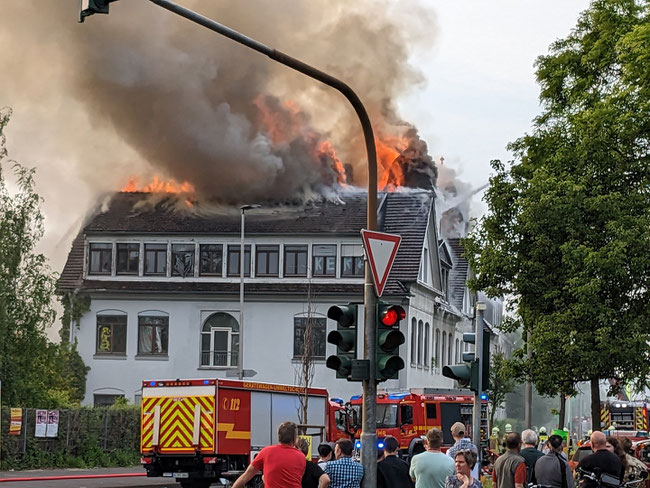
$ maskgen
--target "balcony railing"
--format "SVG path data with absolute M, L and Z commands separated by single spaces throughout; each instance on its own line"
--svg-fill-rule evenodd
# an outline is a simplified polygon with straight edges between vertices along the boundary
M 228 351 L 218 350 L 216 351 L 203 351 L 201 354 L 201 366 L 214 367 L 235 367 L 238 363 L 238 351 Z

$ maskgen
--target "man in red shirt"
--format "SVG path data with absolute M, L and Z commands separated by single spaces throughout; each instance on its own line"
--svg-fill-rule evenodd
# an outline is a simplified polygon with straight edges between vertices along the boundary
M 254 459 L 243 474 L 237 480 L 231 488 L 243 488 L 258 472 L 263 471 L 265 488 L 301 488 L 301 482 L 306 464 L 305 456 L 295 447 L 297 432 L 296 424 L 292 422 L 283 422 L 278 429 L 278 438 L 279 444 L 265 447 L 260 452 Z
M 507 451 L 496 460 L 493 471 L 493 484 L 494 488 L 523 488 L 527 479 L 527 473 L 525 459 L 519 455 L 521 444 L 521 435 L 516 432 L 512 432 L 507 435 L 505 443 Z

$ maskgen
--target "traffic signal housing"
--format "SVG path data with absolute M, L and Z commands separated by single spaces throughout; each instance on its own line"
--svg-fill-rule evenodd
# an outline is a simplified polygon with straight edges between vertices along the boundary
M 81 0 L 81 6 L 79 22 L 83 23 L 86 17 L 97 13 L 104 14 L 109 14 L 109 3 L 117 0 Z
M 356 358 L 357 348 L 358 306 L 352 303 L 345 305 L 336 305 L 329 308 L 327 313 L 327 317 L 335 321 L 338 329 L 330 331 L 327 337 L 327 342 L 336 345 L 337 349 L 336 354 L 329 356 L 326 360 L 326 367 L 336 370 L 336 378 L 349 379 L 352 369 L 352 363 Z
M 399 346 L 405 342 L 405 337 L 402 331 L 400 331 L 400 323 L 406 316 L 404 308 L 398 305 L 394 305 L 378 300 L 376 304 L 376 348 L 375 352 L 376 366 L 376 380 L 379 382 L 391 379 L 397 379 L 399 370 L 403 369 L 405 366 L 404 360 L 399 356 Z
M 490 344 L 490 333 L 483 329 L 482 362 L 482 367 L 479 373 L 478 358 L 474 352 L 466 352 L 462 353 L 462 359 L 465 364 L 451 365 L 444 366 L 442 370 L 443 376 L 456 380 L 460 387 L 467 388 L 478 393 L 478 384 L 479 374 L 481 374 L 482 384 L 482 390 L 488 389 L 489 375 L 489 366 L 490 356 L 489 352 Z M 467 343 L 476 344 L 476 333 L 463 333 L 463 341 Z

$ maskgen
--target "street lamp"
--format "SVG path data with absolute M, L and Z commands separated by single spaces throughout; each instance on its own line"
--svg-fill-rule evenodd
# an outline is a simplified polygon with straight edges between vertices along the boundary
M 262 207 L 258 204 L 248 204 L 240 206 L 241 214 L 241 229 L 240 252 L 240 296 L 239 339 L 238 362 L 238 376 L 239 380 L 243 380 L 244 376 L 244 365 L 243 361 L 244 341 L 244 286 L 245 264 L 245 247 L 244 243 L 245 227 L 245 211 L 255 209 Z

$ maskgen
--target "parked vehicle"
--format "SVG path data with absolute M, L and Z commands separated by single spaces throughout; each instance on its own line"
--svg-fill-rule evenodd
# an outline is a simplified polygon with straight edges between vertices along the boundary
M 141 426 L 141 461 L 149 477 L 170 477 L 180 482 L 182 488 L 206 488 L 220 478 L 234 480 L 245 470 L 249 463 L 262 448 L 277 442 L 276 435 L 278 424 L 288 420 L 298 423 L 298 413 L 301 408 L 300 396 L 306 392 L 303 387 L 265 383 L 216 379 L 149 380 L 142 383 Z M 303 433 L 312 438 L 312 457 L 316 452 L 316 446 L 323 441 L 333 441 L 346 436 L 347 417 L 342 401 L 330 401 L 326 389 L 308 388 L 308 425 L 299 426 Z
M 467 391 L 439 389 L 415 389 L 408 392 L 396 393 L 378 393 L 377 398 L 377 435 L 380 442 L 387 435 L 395 436 L 399 443 L 401 457 L 408 459 L 422 450 L 422 438 L 430 428 L 437 427 L 443 431 L 443 452 L 454 443 L 450 430 L 452 425 L 459 421 L 465 424 L 467 437 L 472 435 L 472 417 L 474 396 Z M 362 396 L 351 397 L 349 409 L 350 429 L 357 440 L 361 437 L 361 416 Z M 483 447 L 487 448 L 488 439 L 487 424 L 487 401 L 482 403 L 481 428 L 481 439 Z
M 601 428 L 604 430 L 645 431 L 647 433 L 650 421 L 650 416 L 648 404 L 644 402 L 636 401 L 612 400 L 610 399 L 601 402 Z

